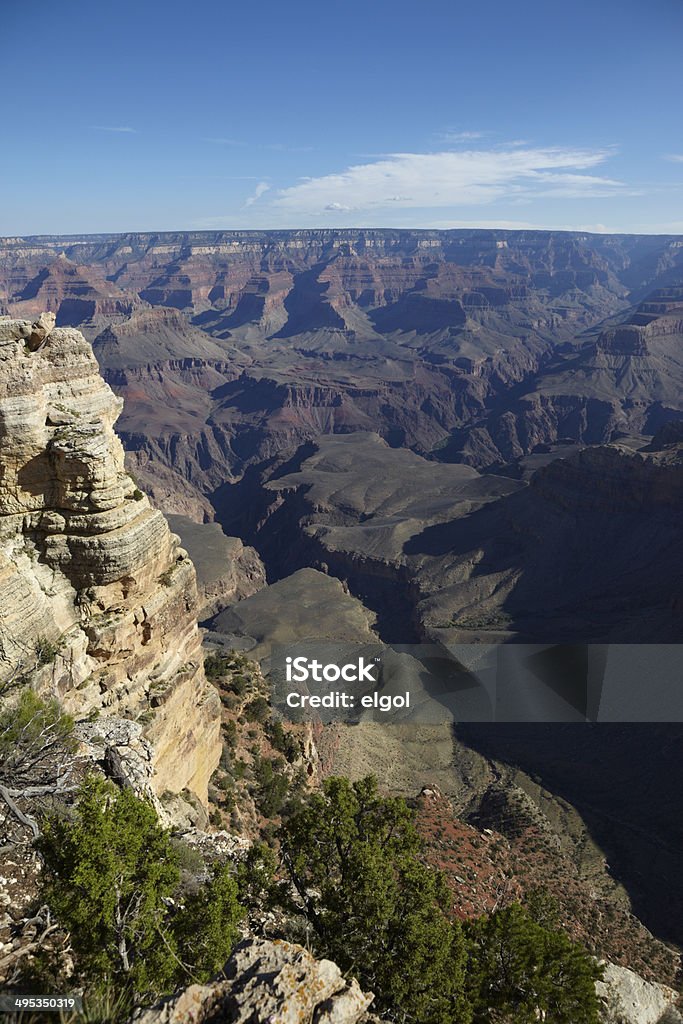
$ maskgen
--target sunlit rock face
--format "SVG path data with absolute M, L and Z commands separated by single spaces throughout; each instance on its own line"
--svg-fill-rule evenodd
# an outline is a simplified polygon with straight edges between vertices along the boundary
M 39 322 L 0 318 L 0 683 L 32 673 L 41 689 L 58 695 L 79 719 L 98 712 L 140 720 L 154 751 L 154 787 L 158 793 L 190 789 L 205 801 L 209 777 L 219 758 L 219 701 L 204 678 L 200 635 L 196 623 L 197 595 L 194 566 L 160 511 L 154 510 L 124 468 L 123 448 L 113 428 L 123 405 L 102 378 L 88 341 L 74 328 L 53 328 L 48 317 Z

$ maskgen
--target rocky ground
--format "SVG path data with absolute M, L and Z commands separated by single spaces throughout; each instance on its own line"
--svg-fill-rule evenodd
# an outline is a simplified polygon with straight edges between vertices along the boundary
M 362 992 L 355 980 L 347 981 L 337 966 L 329 960 L 316 960 L 304 948 L 282 941 L 248 940 L 237 948 L 225 968 L 225 977 L 209 985 L 196 985 L 148 1010 L 137 1011 L 130 1024 L 217 1024 L 229 1021 L 242 1024 L 258 1021 L 276 1020 L 294 1024 L 305 1021 L 313 1021 L 317 1024 L 369 1024 L 376 1019 L 366 1012 L 372 1003 L 372 994 Z

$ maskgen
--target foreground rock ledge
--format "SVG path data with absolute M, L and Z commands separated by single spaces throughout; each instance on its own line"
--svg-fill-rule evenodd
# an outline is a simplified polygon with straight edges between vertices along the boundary
M 220 976 L 206 985 L 194 985 L 148 1009 L 139 1010 L 127 1024 L 346 1024 L 381 1023 L 367 1012 L 374 996 L 362 992 L 355 980 L 348 984 L 337 965 L 327 960 L 317 960 L 300 946 L 286 942 L 250 939 L 239 945 Z M 610 963 L 604 963 L 604 980 L 597 985 L 597 993 L 604 1001 L 603 1024 L 680 1024 L 683 1019 L 674 1006 L 677 993 L 663 986 L 646 982 L 633 972 Z
M 287 942 L 252 939 L 240 944 L 224 968 L 224 976 L 206 985 L 194 985 L 149 1009 L 137 1011 L 129 1024 L 255 1024 L 355 1024 L 371 1019 L 365 1014 L 374 996 L 362 992 L 355 980 L 347 982 L 336 964 L 328 960 L 317 960 L 302 947 Z
M 662 985 L 646 981 L 633 971 L 611 963 L 603 963 L 604 974 L 602 981 L 597 983 L 596 988 L 598 994 L 605 1001 L 604 1024 L 683 1024 L 683 1018 L 674 1005 L 678 996 L 674 990 Z

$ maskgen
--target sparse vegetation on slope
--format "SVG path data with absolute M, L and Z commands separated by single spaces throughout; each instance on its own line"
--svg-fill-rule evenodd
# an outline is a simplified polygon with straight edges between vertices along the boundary
M 237 883 L 224 865 L 215 865 L 208 880 L 182 891 L 179 855 L 167 831 L 159 825 L 153 806 L 135 796 L 129 788 L 120 789 L 93 775 L 84 784 L 74 816 L 54 813 L 46 819 L 38 847 L 45 863 L 39 899 L 50 906 L 61 924 L 69 930 L 74 958 L 75 980 L 86 986 L 113 985 L 130 993 L 131 999 L 149 998 L 184 982 L 204 980 L 222 966 L 236 941 L 242 912 L 237 900 Z
M 28 958 L 23 977 L 14 984 L 40 991 L 81 987 L 92 1008 L 105 1008 L 98 1020 L 123 1021 L 132 1008 L 188 982 L 205 980 L 221 969 L 238 940 L 248 910 L 253 928 L 264 913 L 274 913 L 278 934 L 287 939 L 303 938 L 316 955 L 332 957 L 347 975 L 375 993 L 375 1006 L 387 1019 L 410 1024 L 496 1024 L 520 1008 L 529 1016 L 508 1019 L 532 1021 L 532 1013 L 544 1011 L 547 1024 L 595 1024 L 598 1002 L 587 986 L 597 974 L 585 952 L 555 929 L 539 922 L 520 908 L 510 908 L 464 927 L 451 913 L 449 893 L 441 873 L 425 863 L 412 811 L 403 799 L 381 796 L 373 777 L 354 782 L 334 777 L 291 809 L 275 835 L 275 852 L 258 843 L 237 860 L 217 853 L 184 855 L 184 844 L 159 824 L 153 807 L 126 787 L 118 788 L 98 775 L 89 775 L 82 786 L 74 809 L 56 806 L 43 818 L 37 848 L 44 864 L 35 903 L 48 907 L 59 927 L 68 934 L 69 949 L 39 951 Z M 508 955 L 515 971 L 500 971 Z

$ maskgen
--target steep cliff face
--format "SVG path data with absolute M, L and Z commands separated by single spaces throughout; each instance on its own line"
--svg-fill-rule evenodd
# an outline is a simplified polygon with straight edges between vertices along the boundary
M 194 566 L 161 513 L 153 508 L 125 470 L 123 449 L 113 429 L 123 403 L 102 379 L 90 345 L 77 330 L 51 327 L 55 319 L 47 316 L 39 329 L 25 321 L 0 317 L 0 683 L 30 673 L 43 690 L 54 693 L 81 718 L 99 712 L 139 720 L 154 752 L 153 786 L 158 794 L 187 788 L 206 801 L 208 780 L 219 759 L 219 700 L 204 678 L 199 631 L 196 622 L 197 596 Z

